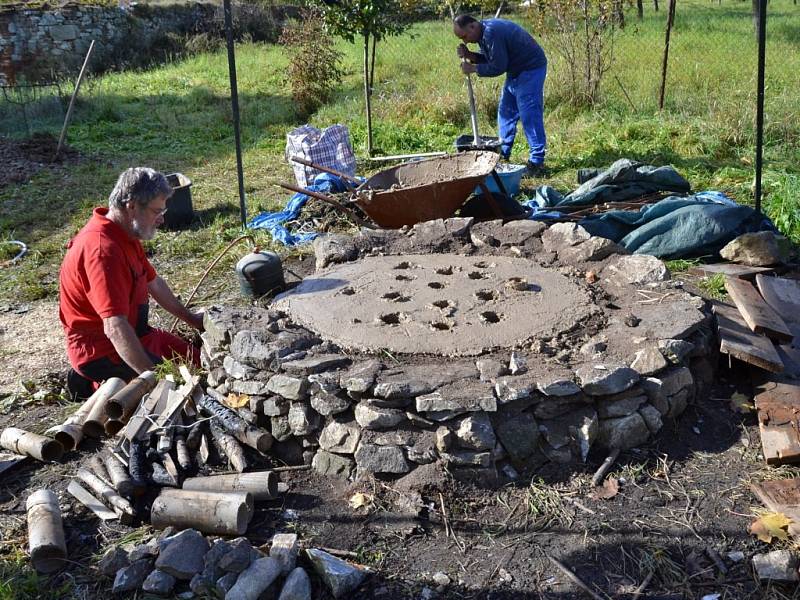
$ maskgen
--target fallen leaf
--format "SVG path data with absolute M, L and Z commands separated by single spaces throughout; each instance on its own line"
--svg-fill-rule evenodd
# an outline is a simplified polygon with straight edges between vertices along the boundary
M 609 478 L 604 481 L 602 486 L 598 486 L 594 488 L 593 497 L 596 499 L 610 499 L 616 496 L 619 491 L 619 481 L 615 478 Z
M 230 393 L 225 399 L 225 404 L 230 408 L 235 409 L 244 407 L 249 406 L 249 396 L 245 394 L 240 394 Z
M 361 492 L 356 492 L 349 500 L 349 504 L 352 509 L 356 510 L 362 507 L 367 507 L 372 504 L 373 499 L 371 495 L 365 494 Z
M 744 394 L 737 392 L 732 395 L 730 399 L 730 406 L 734 413 L 747 414 L 755 410 L 750 398 Z
M 787 527 L 791 524 L 791 520 L 781 513 L 766 513 L 762 515 L 750 525 L 749 532 L 758 537 L 758 539 L 766 543 L 771 543 L 773 538 L 784 540 L 788 539 Z

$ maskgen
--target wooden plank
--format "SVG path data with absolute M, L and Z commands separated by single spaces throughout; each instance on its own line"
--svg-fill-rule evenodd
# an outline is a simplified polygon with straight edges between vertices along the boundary
M 105 521 L 119 519 L 119 515 L 108 508 L 94 496 L 76 481 L 72 480 L 68 486 L 67 491 L 80 502 L 89 509 L 99 518 Z
M 787 344 L 781 344 L 776 346 L 776 349 L 780 358 L 784 365 L 784 370 L 783 375 L 791 379 L 800 380 L 800 349 L 799 349 Z
M 725 281 L 725 288 L 735 303 L 745 321 L 753 332 L 763 334 L 773 339 L 784 342 L 791 342 L 794 336 L 778 313 L 773 310 L 764 300 L 755 288 L 749 283 L 736 278 L 727 277 Z
M 763 298 L 770 307 L 782 317 L 795 338 L 800 338 L 800 281 L 784 278 L 767 276 L 759 274 L 756 278 L 756 284 Z M 797 341 L 794 345 L 798 345 Z
M 168 391 L 174 387 L 174 383 L 163 379 L 158 382 L 153 390 L 144 398 L 124 429 L 122 437 L 131 440 L 143 436 L 145 431 L 149 430 L 150 420 L 146 418 L 155 412 L 163 396 L 165 402 Z
M 751 490 L 770 511 L 784 514 L 792 521 L 788 528 L 788 533 L 794 537 L 800 536 L 800 478 L 766 481 L 750 485 Z
M 701 276 L 711 276 L 719 274 L 746 280 L 752 280 L 756 278 L 757 274 L 769 274 L 775 272 L 775 268 L 769 267 L 754 267 L 732 263 L 719 263 L 717 264 L 697 265 L 689 269 L 689 273 Z
M 735 307 L 715 300 L 712 305 L 717 320 L 720 339 L 720 351 L 733 357 L 771 372 L 778 373 L 784 371 L 784 366 L 770 339 L 752 333 L 743 320 L 740 313 Z
M 800 462 L 800 387 L 797 383 L 769 382 L 755 398 L 755 406 L 758 411 L 759 432 L 761 437 L 763 453 L 767 464 L 783 464 Z

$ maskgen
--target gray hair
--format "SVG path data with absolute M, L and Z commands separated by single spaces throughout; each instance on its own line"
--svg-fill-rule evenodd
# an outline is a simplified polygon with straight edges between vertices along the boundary
M 165 175 L 153 169 L 145 167 L 132 167 L 124 171 L 119 177 L 109 197 L 109 207 L 113 209 L 121 209 L 130 202 L 141 207 L 146 207 L 154 199 L 160 196 L 167 198 L 172 197 L 173 189 Z

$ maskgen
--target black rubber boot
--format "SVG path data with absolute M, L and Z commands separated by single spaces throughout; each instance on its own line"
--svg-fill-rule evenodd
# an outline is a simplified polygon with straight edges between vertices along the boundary
M 83 401 L 92 395 L 94 391 L 92 381 L 84 377 L 72 368 L 70 368 L 67 375 L 67 390 L 72 401 Z

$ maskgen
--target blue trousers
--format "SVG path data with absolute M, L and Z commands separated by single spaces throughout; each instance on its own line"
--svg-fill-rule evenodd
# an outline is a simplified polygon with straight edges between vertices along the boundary
M 523 72 L 515 77 L 507 76 L 500 98 L 498 110 L 498 128 L 501 144 L 501 154 L 507 158 L 510 154 L 516 135 L 518 123 L 521 119 L 523 129 L 528 142 L 530 152 L 529 161 L 538 165 L 544 162 L 546 147 L 546 137 L 544 125 L 544 84 L 547 69 L 546 65 L 540 68 Z

